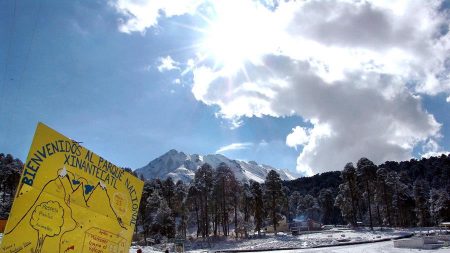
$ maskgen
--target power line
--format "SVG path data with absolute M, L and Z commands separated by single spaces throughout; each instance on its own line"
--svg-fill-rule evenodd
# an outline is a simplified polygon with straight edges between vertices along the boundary
M 25 61 L 24 66 L 22 72 L 16 79 L 18 83 L 18 85 L 20 85 L 22 80 L 23 80 L 23 76 L 24 76 L 28 68 L 29 58 L 30 60 L 31 51 L 33 47 L 34 40 L 37 27 L 37 25 L 39 22 L 41 14 L 41 10 L 42 2 L 44 1 L 38 1 L 38 7 L 37 9 L 35 21 L 33 26 L 31 36 L 30 45 L 25 56 Z
M 10 27 L 9 32 L 9 37 L 8 46 L 6 54 L 3 78 L 1 93 L 2 98 L 1 100 L 2 105 L 0 109 L 3 108 L 4 99 L 5 93 L 5 89 L 7 80 L 8 64 L 9 64 L 11 51 L 12 43 L 15 31 L 16 14 L 17 0 L 14 0 L 13 13 Z

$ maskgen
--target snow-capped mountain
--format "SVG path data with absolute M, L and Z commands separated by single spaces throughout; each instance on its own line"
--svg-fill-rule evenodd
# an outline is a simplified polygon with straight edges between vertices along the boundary
M 220 154 L 212 154 L 203 156 L 196 154 L 191 155 L 175 150 L 170 150 L 170 151 L 155 159 L 145 166 L 134 171 L 139 175 L 143 175 L 143 177 L 147 179 L 156 178 L 164 179 L 171 176 L 175 182 L 179 180 L 186 182 L 193 180 L 195 172 L 202 164 L 207 163 L 216 168 L 222 162 L 229 166 L 238 180 L 252 180 L 263 183 L 267 175 L 270 170 L 274 170 L 278 172 L 282 180 L 292 180 L 296 178 L 292 173 L 285 170 L 276 169 L 270 166 L 259 164 L 253 161 L 247 162 L 230 159 Z

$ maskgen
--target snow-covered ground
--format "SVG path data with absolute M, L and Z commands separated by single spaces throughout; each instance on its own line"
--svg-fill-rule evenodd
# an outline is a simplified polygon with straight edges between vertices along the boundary
M 379 242 L 363 244 L 344 246 L 338 246 L 322 248 L 302 249 L 288 250 L 266 251 L 262 251 L 258 253 L 293 253 L 295 252 L 304 253 L 363 253 L 419 253 L 424 252 L 424 250 L 416 249 L 394 248 L 393 241 L 386 241 L 382 242 Z M 450 253 L 450 247 L 443 247 L 443 248 L 432 250 L 425 250 L 426 252 L 435 253 Z M 142 247 L 143 253 L 159 253 L 162 251 L 158 251 L 150 247 Z M 192 251 L 187 251 L 193 253 L 198 253 L 209 252 L 206 250 L 196 250 Z M 130 248 L 130 253 L 136 253 L 137 248 Z
M 450 253 L 450 248 L 443 248 L 432 250 L 409 249 L 401 248 L 394 248 L 393 241 L 384 241 L 386 242 L 381 242 L 362 244 L 357 245 L 341 246 L 321 248 L 310 249 L 294 250 L 268 251 L 265 252 L 280 253 L 292 253 L 296 252 L 307 253 L 357 253 L 355 252 L 362 253 L 415 253 L 423 252 L 440 253 Z M 264 253 L 263 251 L 259 253 Z
M 152 247 L 148 246 L 144 247 L 137 247 L 133 246 L 131 247 L 130 248 L 129 253 L 136 253 L 139 248 L 141 248 L 143 253 L 160 253 L 165 251 L 163 251 L 157 250 Z
M 372 231 L 366 230 L 359 230 L 334 229 L 326 231 L 322 231 L 319 233 L 307 234 L 296 236 L 284 233 L 278 233 L 278 235 L 271 234 L 261 238 L 248 239 L 246 240 L 240 239 L 238 240 L 231 238 L 222 239 L 210 242 L 211 243 L 201 241 L 201 239 L 193 242 L 187 242 L 185 245 L 186 250 L 190 252 L 199 252 L 225 250 L 236 249 L 243 250 L 266 249 L 295 248 L 308 248 L 320 245 L 339 245 L 340 243 L 355 242 L 374 241 L 383 239 L 394 238 L 400 236 L 409 234 L 411 231 L 395 230 Z M 159 250 L 164 250 L 164 246 L 160 245 L 156 245 L 155 247 L 143 247 L 143 252 L 162 252 Z M 135 253 L 137 249 L 132 247 L 131 252 Z M 323 248 L 321 252 L 328 252 L 327 248 Z

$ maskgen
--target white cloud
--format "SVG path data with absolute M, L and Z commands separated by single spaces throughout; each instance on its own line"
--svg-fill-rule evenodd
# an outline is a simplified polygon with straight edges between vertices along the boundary
M 293 129 L 292 133 L 287 136 L 286 143 L 288 146 L 296 148 L 299 145 L 304 145 L 303 149 L 297 160 L 297 171 L 310 176 L 314 174 L 310 164 L 313 163 L 317 152 L 317 146 L 322 140 L 332 136 L 332 132 L 328 124 L 320 124 L 314 120 L 314 127 L 311 129 L 305 129 L 299 126 Z
M 310 120 L 314 128 L 306 130 L 296 127 L 287 139 L 287 144 L 291 146 L 304 145 L 297 161 L 297 169 L 308 174 L 330 170 L 340 169 L 346 162 L 355 161 L 364 155 L 378 163 L 388 160 L 409 159 L 415 145 L 430 137 L 439 135 L 440 126 L 432 116 L 422 109 L 420 98 L 412 95 L 408 92 L 398 93 L 392 97 L 386 97 L 375 88 L 386 84 L 379 82 L 396 82 L 389 76 L 383 78 L 364 80 L 351 75 L 344 80 L 331 83 L 327 83 L 314 72 L 313 66 L 307 62 L 295 60 L 285 56 L 276 56 L 270 55 L 265 57 L 262 65 L 249 64 L 245 66 L 246 71 L 240 71 L 231 78 L 218 76 L 204 87 L 206 93 L 197 97 L 209 104 L 215 104 L 220 106 L 223 117 L 230 118 L 251 115 L 270 115 L 278 117 L 296 114 Z M 256 76 L 253 86 L 246 85 L 248 75 Z M 361 88 L 356 84 L 364 82 L 367 87 Z
M 432 156 L 440 156 L 443 154 L 447 155 L 450 154 L 450 152 L 446 151 L 444 151 L 440 145 L 433 139 L 429 139 L 422 148 L 422 152 L 423 151 L 421 155 L 422 158 L 428 158 Z
M 170 55 L 166 57 L 162 57 L 158 59 L 159 64 L 158 67 L 157 66 L 159 72 L 169 71 L 171 70 L 178 69 L 178 70 L 180 69 L 179 66 L 180 63 L 173 60 Z
M 422 158 L 439 157 L 442 155 L 448 155 L 446 156 L 450 155 L 450 152 L 446 151 L 440 151 L 438 152 L 428 152 L 421 155 Z
M 111 5 L 115 7 L 117 11 L 121 13 L 125 16 L 126 20 L 122 21 L 119 27 L 120 31 L 125 33 L 138 32 L 145 33 L 146 29 L 157 25 L 158 19 L 162 16 L 167 17 L 178 16 L 190 13 L 194 13 L 197 8 L 205 1 L 203 0 L 128 0 L 111 0 Z
M 446 102 L 450 103 L 450 95 L 448 98 L 447 96 Z
M 216 152 L 217 153 L 224 153 L 230 151 L 239 150 L 248 149 L 253 146 L 253 143 L 247 142 L 243 143 L 233 143 L 219 148 Z
M 286 137 L 286 145 L 288 145 L 290 147 L 297 148 L 297 146 L 300 146 L 305 144 L 309 142 L 310 137 L 310 133 L 309 129 L 298 126 L 294 128 L 293 128 L 291 133 Z

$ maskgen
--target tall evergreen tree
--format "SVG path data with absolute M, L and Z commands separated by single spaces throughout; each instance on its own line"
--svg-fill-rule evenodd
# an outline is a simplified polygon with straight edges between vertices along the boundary
M 245 229 L 245 236 L 247 239 L 248 233 L 252 227 L 250 219 L 251 219 L 252 208 L 252 194 L 250 186 L 248 183 L 244 183 L 242 187 L 241 206 L 241 207 L 243 214 L 243 225 Z
M 305 211 L 305 215 L 307 219 L 310 219 L 318 221 L 320 218 L 320 209 L 316 198 L 309 194 L 308 194 L 304 196 L 302 200 L 303 203 L 301 205 L 304 207 Z
M 158 210 L 160 206 L 162 201 L 164 200 L 162 196 L 160 194 L 158 189 L 153 188 L 153 189 L 149 191 L 150 193 L 147 198 L 145 203 L 143 212 L 145 215 L 145 217 L 143 217 L 143 224 L 145 239 L 149 234 L 154 235 L 158 233 L 159 226 L 154 226 L 156 220 L 155 219 Z M 156 181 L 151 181 L 150 184 L 151 185 Z
M 202 237 L 208 237 L 210 230 L 209 222 L 210 224 L 209 211 L 209 207 L 210 197 L 212 192 L 213 186 L 213 169 L 208 163 L 204 163 L 195 173 L 194 180 L 194 184 L 196 188 L 199 192 L 198 196 L 201 208 L 200 207 L 201 227 Z
M 322 217 L 321 220 L 323 224 L 332 224 L 333 220 L 333 209 L 334 201 L 332 191 L 332 190 L 328 188 L 326 189 L 322 189 L 319 194 L 318 200 L 321 210 Z
M 159 234 L 168 238 L 174 238 L 175 234 L 175 221 L 172 214 L 172 210 L 169 207 L 167 203 L 164 199 L 162 199 L 156 213 L 153 225 L 153 229 L 152 230 Z
M 200 213 L 200 209 L 202 209 L 202 200 L 201 193 L 194 184 L 191 184 L 188 190 L 187 202 L 187 206 L 188 206 L 190 210 L 193 210 L 195 219 L 195 223 L 197 227 L 196 233 L 197 239 L 199 236 L 203 228 L 201 225 Z
M 292 219 L 296 217 L 300 214 L 299 211 L 299 206 L 302 201 L 302 197 L 300 193 L 301 192 L 295 191 L 290 195 L 289 200 L 289 209 L 290 215 L 292 218 Z
M 428 184 L 425 180 L 418 178 L 414 183 L 414 194 L 415 204 L 416 208 L 415 209 L 418 220 L 417 226 L 427 226 L 430 224 L 429 219 L 430 219 L 429 200 L 429 189 Z
M 450 199 L 449 195 L 445 189 L 443 187 L 443 189 L 436 190 L 438 189 L 432 189 L 431 191 L 430 202 L 430 211 L 432 220 L 434 225 L 438 225 L 442 222 L 445 221 L 450 220 Z
M 167 178 L 167 179 L 162 182 L 162 194 L 166 201 L 170 209 L 171 208 L 173 211 L 174 207 L 174 201 L 175 185 L 173 179 L 170 177 Z
M 261 186 L 258 182 L 254 181 L 250 181 L 250 189 L 252 196 L 251 206 L 254 217 L 255 227 L 255 231 L 257 231 L 259 235 L 263 225 L 264 217 L 263 193 L 263 191 Z
M 176 216 L 180 218 L 180 221 L 178 227 L 178 235 L 183 236 L 181 237 L 186 237 L 187 229 L 188 210 L 187 203 L 187 196 L 188 192 L 187 185 L 184 184 L 183 181 L 179 180 L 176 185 L 175 187 L 175 191 L 174 200 L 175 200 L 173 213 L 174 212 Z
M 265 191 L 267 202 L 269 208 L 270 218 L 273 225 L 275 233 L 277 232 L 277 226 L 280 219 L 281 219 L 280 214 L 281 205 L 283 200 L 282 182 L 279 174 L 275 170 L 271 170 L 268 174 L 265 180 Z
M 361 187 L 364 191 L 364 195 L 367 201 L 368 214 L 369 218 L 369 223 L 371 230 L 373 230 L 372 209 L 373 192 L 374 186 L 374 181 L 376 174 L 376 166 L 373 162 L 366 158 L 361 158 L 357 164 L 357 173 Z
M 335 202 L 335 206 L 339 207 L 342 213 L 342 216 L 350 223 L 354 226 L 357 226 L 357 217 L 359 197 L 360 197 L 357 181 L 357 176 L 356 169 L 352 163 L 347 163 L 341 173 L 342 183 L 339 187 L 338 195 Z
M 151 223 L 152 219 L 151 214 L 147 206 L 147 200 L 153 190 L 149 180 L 144 183 L 143 191 L 141 197 L 138 215 L 137 224 L 142 226 L 144 230 L 144 238 L 148 238 L 150 230 L 150 228 L 149 224 Z M 136 226 L 136 230 L 137 228 L 139 226 Z
M 381 167 L 376 171 L 377 179 L 377 184 L 375 190 L 375 199 L 379 204 L 382 208 L 383 224 L 392 225 L 392 218 L 391 214 L 392 206 L 392 195 L 393 189 L 391 188 L 392 184 L 388 179 L 388 173 L 385 168 Z
M 348 184 L 343 183 L 339 185 L 339 192 L 335 199 L 335 201 L 334 205 L 341 211 L 341 215 L 344 219 L 346 221 L 354 226 L 357 226 L 356 221 L 354 215 L 351 199 L 349 198 L 350 194 L 351 196 Z
M 235 198 L 234 194 L 238 191 L 237 186 L 237 182 L 232 171 L 225 163 L 221 163 L 216 169 L 214 173 L 214 186 L 213 184 L 214 201 L 216 204 L 216 208 L 218 211 L 216 215 L 220 215 L 221 218 L 220 223 L 222 227 L 222 230 L 225 236 L 229 236 L 229 212 L 234 208 Z

